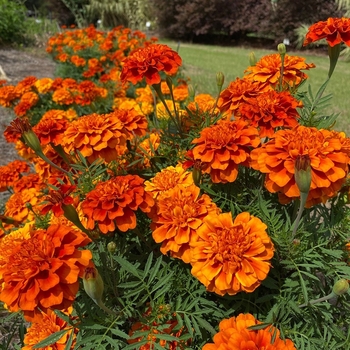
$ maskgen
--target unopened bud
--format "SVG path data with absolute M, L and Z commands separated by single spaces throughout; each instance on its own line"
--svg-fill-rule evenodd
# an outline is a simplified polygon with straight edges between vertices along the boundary
M 187 88 L 188 90 L 188 94 L 191 101 L 194 100 L 195 96 L 195 90 L 192 84 L 188 84 Z
M 295 168 L 295 175 L 294 173 L 295 180 L 300 192 L 303 193 L 308 193 L 310 189 L 312 176 L 311 173 L 311 165 L 310 167 L 311 162 L 310 157 L 307 155 L 301 155 L 296 158 L 295 165 L 294 170 Z
M 195 166 L 194 165 L 192 172 L 192 177 L 195 185 L 198 186 L 200 185 L 201 177 L 201 169 Z
M 277 49 L 279 53 L 279 54 L 284 55 L 286 54 L 286 48 L 285 44 L 281 43 L 279 45 L 278 43 Z
M 83 277 L 83 284 L 85 292 L 89 295 L 90 298 L 94 300 L 94 302 L 98 304 L 97 300 L 98 301 L 102 300 L 102 297 L 104 289 L 104 283 L 98 271 L 95 267 L 87 267 L 85 270 Z
M 22 135 L 22 137 L 26 145 L 30 148 L 36 153 L 38 154 L 42 154 L 42 148 L 39 140 L 36 134 L 31 130 L 27 131 L 25 131 Z
M 339 279 L 334 285 L 332 290 L 334 294 L 335 294 L 338 296 L 345 294 L 349 289 L 349 284 L 347 280 L 345 279 Z
M 216 75 L 216 81 L 219 91 L 221 91 L 221 89 L 224 83 L 225 78 L 223 73 L 222 72 L 218 72 Z
M 112 241 L 107 244 L 107 249 L 109 253 L 114 253 L 116 250 L 117 246 L 115 242 Z
M 250 66 L 255 66 L 257 62 L 257 60 L 254 52 L 250 52 L 249 56 L 249 60 Z

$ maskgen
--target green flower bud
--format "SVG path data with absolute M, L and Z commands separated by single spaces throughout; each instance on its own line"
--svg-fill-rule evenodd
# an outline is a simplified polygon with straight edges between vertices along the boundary
M 100 304 L 99 303 L 102 299 L 102 297 L 104 289 L 104 283 L 98 271 L 95 267 L 87 267 L 85 270 L 83 277 L 83 284 L 85 292 L 88 294 L 91 299 L 93 299 L 96 304 Z
M 26 145 L 32 149 L 36 154 L 41 154 L 43 153 L 41 145 L 39 140 L 37 136 L 32 130 L 28 130 L 28 131 L 23 132 L 22 137 Z
M 339 279 L 334 285 L 332 290 L 334 294 L 335 294 L 338 296 L 345 294 L 349 289 L 349 284 L 347 280 L 345 279 Z
M 286 48 L 285 44 L 281 43 L 279 45 L 278 43 L 277 49 L 279 53 L 279 54 L 284 55 L 286 54 Z
M 114 253 L 116 250 L 117 246 L 115 242 L 112 241 L 107 244 L 107 249 L 109 253 Z
M 249 55 L 249 60 L 250 66 L 255 66 L 257 62 L 257 60 L 254 52 L 251 52 Z
M 295 173 L 294 175 L 296 183 L 301 193 L 306 193 L 307 195 L 310 189 L 312 176 L 311 174 L 311 165 L 310 167 L 311 162 L 310 157 L 307 155 L 300 155 L 302 156 L 298 156 L 295 162 Z
M 223 73 L 222 72 L 218 72 L 216 75 L 216 81 L 219 91 L 221 91 L 221 89 L 224 83 L 225 78 Z
M 195 94 L 195 90 L 192 84 L 188 84 L 187 89 L 188 87 L 188 92 L 190 100 L 194 100 Z

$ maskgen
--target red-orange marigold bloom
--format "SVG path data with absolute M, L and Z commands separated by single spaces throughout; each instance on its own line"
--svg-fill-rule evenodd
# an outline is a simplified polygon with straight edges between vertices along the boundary
M 81 206 L 82 212 L 88 217 L 87 228 L 94 229 L 96 223 L 103 234 L 112 232 L 117 228 L 123 232 L 136 227 L 136 219 L 135 210 L 140 209 L 144 212 L 149 212 L 154 204 L 153 196 L 146 192 L 143 184 L 144 180 L 136 175 L 127 175 L 123 176 L 118 176 L 107 181 L 98 183 L 95 189 L 88 193 Z
M 27 92 L 31 91 L 32 86 L 34 85 L 37 80 L 38 79 L 34 76 L 27 76 L 16 85 L 16 92 L 20 95 L 22 95 Z
M 47 313 L 41 313 L 41 317 L 35 322 L 28 328 L 23 341 L 24 345 L 20 350 L 32 350 L 34 346 L 45 339 L 51 335 L 55 333 L 63 330 L 67 330 L 67 332 L 63 334 L 61 338 L 49 346 L 40 348 L 43 350 L 65 350 L 69 338 L 72 332 L 74 331 L 67 321 L 65 321 L 58 317 L 53 310 L 49 309 L 48 308 Z M 76 335 L 74 333 L 73 337 L 73 341 L 70 349 L 74 349 Z
M 30 175 L 23 176 L 17 181 L 14 183 L 13 188 L 14 192 L 20 192 L 26 189 L 33 188 L 37 190 L 35 191 L 39 191 L 42 190 L 45 185 L 41 180 L 38 174 L 28 174 Z
M 321 21 L 314 24 L 310 26 L 303 45 L 305 46 L 311 43 L 322 39 L 326 39 L 329 46 L 333 47 L 339 43 L 344 42 L 348 46 L 350 46 L 350 18 L 346 18 L 328 18 L 327 21 Z
M 8 190 L 7 189 L 7 187 L 12 187 L 21 177 L 23 172 L 24 173 L 30 172 L 29 171 L 29 167 L 28 163 L 25 162 L 20 160 L 16 160 L 12 162 L 11 162 L 4 166 L 0 166 L 0 192 Z
M 148 181 L 145 181 L 145 190 L 153 195 L 154 200 L 161 194 L 171 189 L 180 184 L 184 186 L 188 186 L 193 184 L 192 173 L 185 170 L 180 164 L 175 167 L 171 166 L 163 169 L 159 172 L 152 178 Z
M 47 230 L 41 229 L 31 229 L 30 237 L 12 245 L 12 250 L 6 243 L 4 246 L 1 239 L 0 244 L 0 300 L 4 302 L 10 311 L 17 311 L 22 310 L 26 319 L 32 321 L 41 316 L 41 311 L 46 312 L 48 308 L 63 310 L 71 306 L 79 289 L 79 282 L 78 277 L 82 275 L 85 267 L 89 265 L 92 255 L 90 251 L 77 249 L 87 245 L 91 240 L 82 232 L 63 225 L 51 225 Z
M 126 149 L 126 138 L 123 132 L 123 125 L 117 116 L 110 114 L 107 115 L 91 114 L 82 117 L 72 122 L 64 133 L 62 141 L 62 146 L 67 154 L 79 150 L 82 154 L 91 163 L 95 160 L 100 157 L 109 162 L 115 159 L 120 155 L 124 153 Z
M 4 86 L 0 87 L 0 105 L 4 107 L 9 107 L 11 106 L 13 101 L 19 98 L 20 96 L 17 92 L 15 87 L 11 85 L 7 86 Z
M 252 292 L 256 289 L 267 276 L 271 266 L 269 261 L 272 259 L 274 252 L 274 247 L 272 242 L 266 231 L 267 227 L 262 221 L 246 212 L 242 212 L 233 221 L 231 213 L 225 213 L 217 215 L 208 215 L 197 231 L 199 238 L 197 242 L 190 243 L 192 260 L 191 261 L 192 268 L 191 273 L 202 283 L 206 286 L 207 290 L 222 295 L 228 294 L 233 295 L 241 291 Z
M 151 214 L 152 223 L 151 226 L 153 239 L 158 243 L 162 243 L 160 250 L 164 254 L 170 253 L 171 256 L 181 259 L 188 264 L 191 260 L 190 244 L 198 240 L 197 232 L 199 228 L 203 223 L 203 219 L 210 214 L 219 213 L 220 209 L 212 201 L 210 197 L 205 194 L 200 195 L 200 190 L 195 184 L 188 186 L 178 185 L 158 196 L 154 210 Z
M 62 110 L 50 110 L 44 114 L 38 124 L 33 127 L 33 130 L 38 137 L 42 146 L 52 143 L 55 145 L 60 145 L 62 141 L 64 131 L 68 128 L 69 123 L 66 116 L 66 112 Z
M 141 81 L 145 78 L 147 84 L 151 85 L 160 83 L 161 79 L 160 72 L 163 72 L 169 75 L 173 75 L 177 73 L 178 69 L 182 65 L 182 60 L 178 53 L 166 45 L 160 44 L 152 44 L 142 48 L 138 49 L 132 52 L 128 57 L 123 60 L 124 63 L 121 74 L 121 78 L 122 82 L 130 81 L 131 83 L 135 84 Z
M 280 80 L 281 67 L 282 63 L 280 54 L 277 53 L 264 56 L 257 62 L 255 66 L 250 66 L 246 71 L 245 79 L 249 79 L 253 81 L 261 83 L 265 87 L 270 86 L 275 87 L 279 84 Z M 286 54 L 284 57 L 283 84 L 292 87 L 297 86 L 308 77 L 302 70 L 308 70 L 316 66 L 313 64 L 307 64 L 304 58 L 297 56 L 290 56 Z
M 211 180 L 215 183 L 223 183 L 232 182 L 236 180 L 238 173 L 238 165 L 248 166 L 250 147 L 256 148 L 260 143 L 260 140 L 257 129 L 247 124 L 247 122 L 240 120 L 231 121 L 227 120 L 221 120 L 218 124 L 205 128 L 201 131 L 200 136 L 192 141 L 195 145 L 193 149 L 193 161 L 201 161 L 202 172 L 210 174 Z
M 221 112 L 229 112 L 229 115 L 235 114 L 238 110 L 240 104 L 250 98 L 255 97 L 262 92 L 271 89 L 270 87 L 264 87 L 261 83 L 252 81 L 248 79 L 244 79 L 236 78 L 236 80 L 230 83 L 228 87 L 221 92 L 218 102 L 218 107 Z
M 261 322 L 255 319 L 254 315 L 248 314 L 244 314 L 240 313 L 237 317 L 233 317 L 229 319 L 225 319 L 220 322 L 219 328 L 219 332 L 215 334 L 213 339 L 214 343 L 205 344 L 202 350 L 252 350 L 250 349 L 259 350 L 297 350 L 292 341 L 288 339 L 284 340 L 280 338 L 280 331 L 271 325 L 258 330 L 250 330 L 249 327 L 261 324 Z
M 305 207 L 308 207 L 326 201 L 337 193 L 346 179 L 348 171 L 349 156 L 344 148 L 344 144 L 346 139 L 344 134 L 321 129 L 321 130 L 311 127 L 299 126 L 293 129 L 277 131 L 271 140 L 255 150 L 251 152 L 251 166 L 255 169 L 260 171 L 266 174 L 265 181 L 265 186 L 271 193 L 278 192 L 281 203 L 285 204 L 292 200 L 300 197 L 300 193 L 294 177 L 295 169 L 295 163 L 298 157 L 308 155 L 311 161 L 311 173 L 312 177 L 310 189 Z
M 287 91 L 278 92 L 273 90 L 259 94 L 259 95 L 254 98 L 250 98 L 246 101 L 240 104 L 237 117 L 242 118 L 244 120 L 250 121 L 251 125 L 259 129 L 260 138 L 267 137 L 272 137 L 276 128 L 280 127 L 289 128 L 297 126 L 299 115 L 296 108 L 298 107 L 302 107 L 302 103 L 297 100 Z

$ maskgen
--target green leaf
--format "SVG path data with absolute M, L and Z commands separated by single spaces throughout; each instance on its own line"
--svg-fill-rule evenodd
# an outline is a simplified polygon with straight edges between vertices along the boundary
M 33 346 L 33 349 L 39 349 L 53 344 L 60 340 L 66 333 L 72 329 L 71 327 L 70 329 L 66 329 L 56 332 L 52 334 L 48 337 Z
M 133 275 L 141 280 L 142 279 L 137 268 L 128 261 L 116 255 L 114 258 L 120 265 L 120 266 Z

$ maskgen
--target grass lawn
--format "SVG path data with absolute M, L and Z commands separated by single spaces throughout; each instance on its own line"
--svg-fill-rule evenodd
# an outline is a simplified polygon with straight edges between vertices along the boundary
M 233 80 L 237 77 L 242 77 L 244 71 L 249 65 L 249 54 L 253 51 L 258 59 L 264 55 L 277 52 L 273 51 L 256 49 L 250 49 L 239 47 L 226 47 L 181 43 L 180 45 L 175 41 L 160 41 L 175 49 L 179 48 L 179 53 L 183 60 L 184 72 L 190 78 L 198 93 L 209 93 L 215 96 L 217 92 L 215 79 L 216 73 L 220 71 L 224 73 L 225 77 L 224 88 Z M 346 62 L 340 59 L 337 65 L 330 82 L 324 94 L 332 94 L 333 98 L 330 106 L 325 110 L 329 114 L 333 112 L 339 114 L 335 129 L 339 131 L 345 131 L 350 137 L 350 62 Z M 315 55 L 305 51 L 303 52 L 287 52 L 288 54 L 301 56 L 306 58 L 306 62 L 315 64 L 316 68 L 310 70 L 305 72 L 309 75 L 309 82 L 303 86 L 305 91 L 310 84 L 314 95 L 325 80 L 326 80 L 329 66 L 329 59 L 327 55 Z

